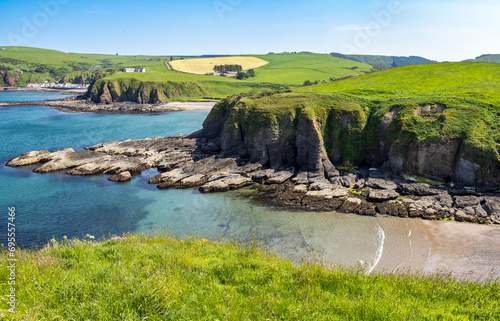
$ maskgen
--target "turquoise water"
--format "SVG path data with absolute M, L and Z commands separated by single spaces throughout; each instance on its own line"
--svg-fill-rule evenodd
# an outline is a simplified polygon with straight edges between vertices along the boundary
M 402 227 L 403 220 L 372 218 L 334 213 L 296 212 L 276 209 L 261 205 L 248 197 L 248 190 L 208 195 L 199 193 L 196 189 L 180 190 L 159 190 L 147 183 L 147 179 L 157 174 L 157 170 L 149 170 L 134 178 L 130 183 L 118 184 L 107 181 L 105 177 L 74 177 L 60 173 L 43 175 L 33 173 L 31 168 L 10 168 L 3 165 L 10 159 L 28 151 L 45 149 L 51 151 L 72 147 L 77 149 L 108 141 L 174 135 L 181 133 L 186 134 L 200 129 L 208 112 L 177 112 L 158 115 L 125 115 L 64 112 L 49 107 L 37 106 L 0 108 L 0 206 L 6 226 L 8 207 L 16 207 L 16 230 L 18 243 L 24 246 L 43 245 L 52 237 L 82 237 L 87 234 L 102 237 L 130 232 L 148 232 L 152 228 L 166 228 L 181 236 L 193 234 L 207 238 L 225 237 L 245 241 L 256 240 L 274 250 L 298 258 L 303 257 L 307 259 L 321 258 L 354 266 L 359 259 L 374 266 L 379 259 L 386 239 L 383 230 L 397 230 L 406 237 L 409 232 Z M 21 93 L 18 100 L 37 100 L 58 98 L 52 93 Z M 16 96 L 11 93 L 0 93 L 0 100 L 15 100 Z M 6 233 L 4 228 L 0 233 L 1 242 L 5 242 Z

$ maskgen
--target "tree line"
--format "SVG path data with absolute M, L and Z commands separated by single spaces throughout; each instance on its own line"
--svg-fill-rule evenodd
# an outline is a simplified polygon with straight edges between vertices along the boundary
M 241 65 L 231 65 L 225 64 L 227 65 L 217 65 L 213 67 L 214 72 L 222 73 L 231 72 L 241 72 L 243 69 Z

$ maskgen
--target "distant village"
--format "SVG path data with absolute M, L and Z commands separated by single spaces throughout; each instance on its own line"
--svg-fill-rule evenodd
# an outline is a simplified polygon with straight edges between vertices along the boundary
M 90 86 L 87 84 L 81 84 L 61 83 L 50 83 L 47 81 L 43 82 L 45 83 L 37 83 L 27 84 L 26 88 L 48 88 L 69 89 L 86 89 Z

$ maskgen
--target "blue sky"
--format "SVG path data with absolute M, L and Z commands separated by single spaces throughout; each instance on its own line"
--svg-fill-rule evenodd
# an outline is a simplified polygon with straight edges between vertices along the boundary
M 249 54 L 290 51 L 336 52 L 366 54 L 401 55 L 417 55 L 441 61 L 448 60 L 453 61 L 471 58 L 487 53 L 500 53 L 500 5 L 498 0 L 445 0 L 331 0 L 327 1 L 267 0 L 215 0 L 171 1 L 148 0 L 136 1 L 123 0 L 117 1 L 36 0 L 10 1 L 0 0 L 0 12 L 2 16 L 2 31 L 0 35 L 0 46 L 21 45 L 59 50 L 67 52 L 164 55 L 237 54 Z

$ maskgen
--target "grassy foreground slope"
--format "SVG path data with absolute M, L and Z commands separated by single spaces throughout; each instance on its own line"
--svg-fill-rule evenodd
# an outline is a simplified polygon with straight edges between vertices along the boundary
M 261 67 L 269 62 L 255 57 L 232 56 L 230 57 L 219 57 L 209 58 L 191 59 L 177 60 L 170 62 L 173 69 L 183 72 L 197 74 L 205 74 L 210 72 L 214 72 L 214 67 L 217 65 L 241 65 L 244 71 L 245 70 Z
M 362 269 L 351 270 L 336 268 L 331 269 L 315 264 L 296 264 L 265 253 L 254 246 L 242 246 L 223 241 L 215 242 L 193 238 L 182 240 L 166 236 L 128 235 L 122 238 L 100 242 L 72 240 L 59 243 L 55 241 L 41 251 L 22 250 L 17 255 L 16 285 L 17 315 L 10 314 L 7 310 L 8 269 L 1 269 L 0 276 L 2 287 L 2 302 L 0 313 L 1 320 L 241 320 L 498 320 L 500 316 L 500 286 L 498 281 L 482 284 L 455 281 L 444 276 L 396 275 L 366 275 Z M 0 255 L 5 263 L 8 256 L 5 250 Z

